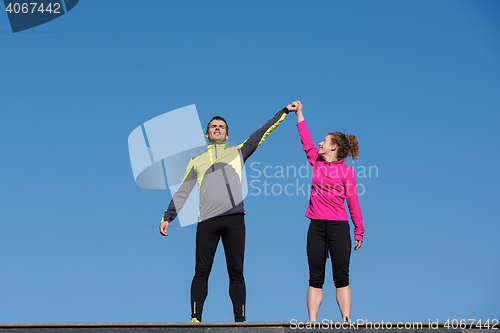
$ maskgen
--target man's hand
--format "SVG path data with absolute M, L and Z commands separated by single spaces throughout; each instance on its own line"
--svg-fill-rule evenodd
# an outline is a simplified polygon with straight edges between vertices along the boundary
M 290 103 L 287 107 L 290 112 L 302 112 L 302 109 L 303 107 L 300 101 L 296 101 L 291 104 Z
M 356 240 L 355 243 L 355 248 L 353 249 L 358 250 L 361 246 L 363 241 L 359 240 Z
M 161 223 L 159 228 L 160 230 L 161 235 L 166 236 L 168 236 L 167 229 L 168 231 L 169 222 L 167 221 L 165 221 Z

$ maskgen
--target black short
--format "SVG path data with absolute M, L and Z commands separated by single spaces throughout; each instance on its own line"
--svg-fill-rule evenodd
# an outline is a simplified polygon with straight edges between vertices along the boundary
M 349 267 L 351 248 L 350 227 L 348 221 L 316 220 L 312 219 L 309 227 L 307 239 L 307 252 L 309 268 L 309 285 L 315 288 L 322 288 L 324 283 L 326 259 L 329 250 L 332 264 L 333 278 L 336 287 L 341 288 L 349 285 Z

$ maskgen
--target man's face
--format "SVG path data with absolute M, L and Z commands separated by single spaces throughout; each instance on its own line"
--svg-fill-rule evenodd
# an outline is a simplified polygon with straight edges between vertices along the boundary
M 226 124 L 225 122 L 221 120 L 216 119 L 211 121 L 208 127 L 208 132 L 205 136 L 209 139 L 209 142 L 224 143 L 228 138 Z

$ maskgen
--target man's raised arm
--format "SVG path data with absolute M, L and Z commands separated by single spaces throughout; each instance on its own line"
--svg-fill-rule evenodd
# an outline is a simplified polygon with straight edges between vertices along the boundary
M 260 145 L 267 137 L 285 118 L 289 112 L 293 112 L 296 110 L 296 106 L 288 105 L 288 106 L 279 111 L 270 119 L 266 123 L 266 124 L 250 135 L 248 139 L 240 145 L 243 158 L 244 161 L 253 154 Z

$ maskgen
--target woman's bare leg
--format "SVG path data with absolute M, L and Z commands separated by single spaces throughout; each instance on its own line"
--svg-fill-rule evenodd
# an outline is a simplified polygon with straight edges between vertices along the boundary
M 345 286 L 347 287 L 337 288 L 336 291 L 336 299 L 342 316 L 342 320 L 345 321 L 349 321 L 350 320 L 350 316 L 352 303 L 352 296 L 351 291 L 349 286 Z
M 307 304 L 309 316 L 309 320 L 312 321 L 316 321 L 320 306 L 322 302 L 322 289 L 320 288 L 316 288 L 309 286 L 308 290 L 307 291 Z

